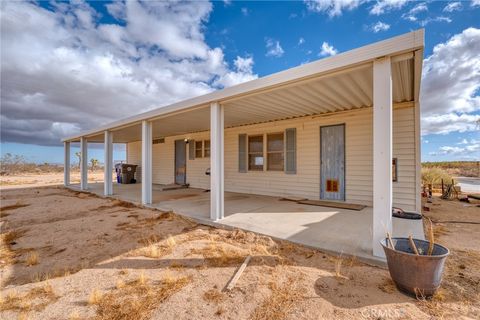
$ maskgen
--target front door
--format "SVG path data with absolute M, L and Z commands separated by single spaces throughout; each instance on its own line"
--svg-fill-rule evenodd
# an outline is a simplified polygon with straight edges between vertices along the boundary
M 183 140 L 176 140 L 175 143 L 175 183 L 178 184 L 182 185 L 186 184 L 186 142 Z
M 321 155 L 321 191 L 320 198 L 327 200 L 345 200 L 345 125 L 337 125 L 320 127 Z

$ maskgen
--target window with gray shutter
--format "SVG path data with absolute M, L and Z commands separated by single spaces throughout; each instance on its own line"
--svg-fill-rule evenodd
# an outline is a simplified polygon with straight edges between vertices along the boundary
M 190 160 L 194 160 L 195 158 L 195 140 L 190 140 L 188 141 L 189 149 L 189 158 Z
M 247 172 L 247 160 L 246 162 L 247 156 L 247 147 L 246 149 L 247 141 L 247 135 L 245 134 L 241 134 L 239 135 L 238 144 L 239 142 L 238 151 L 238 161 L 239 165 L 238 170 L 243 173 Z
M 285 130 L 285 141 L 286 139 L 285 146 L 285 173 L 290 174 L 296 174 L 296 128 L 290 128 Z

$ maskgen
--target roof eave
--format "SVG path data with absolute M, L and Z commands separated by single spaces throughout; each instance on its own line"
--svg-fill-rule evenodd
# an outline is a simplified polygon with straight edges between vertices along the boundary
M 175 113 L 185 111 L 205 105 L 215 101 L 220 103 L 224 100 L 273 87 L 335 71 L 372 61 L 380 57 L 398 55 L 407 52 L 423 50 L 424 46 L 424 29 L 420 29 L 415 31 L 368 45 L 329 57 L 283 71 L 267 76 L 210 93 L 182 101 L 110 123 L 104 126 L 89 130 L 73 136 L 62 139 L 63 142 L 79 140 L 80 137 L 96 135 L 106 130 L 111 130 L 136 124 L 144 120 L 148 120 L 157 117 Z

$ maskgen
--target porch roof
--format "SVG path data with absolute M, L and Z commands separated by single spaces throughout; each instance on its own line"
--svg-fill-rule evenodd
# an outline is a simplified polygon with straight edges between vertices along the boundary
M 103 142 L 103 131 L 108 130 L 113 131 L 114 142 L 126 142 L 141 140 L 141 121 L 146 120 L 153 121 L 153 137 L 157 138 L 194 132 L 210 130 L 210 103 L 217 102 L 224 106 L 225 114 L 225 128 L 284 119 L 371 107 L 373 99 L 373 60 L 385 57 L 391 57 L 392 69 L 393 103 L 418 102 L 422 67 L 424 40 L 424 29 L 415 31 L 297 67 L 211 93 L 165 106 L 66 138 L 62 141 L 79 141 L 80 137 L 87 137 L 90 142 Z

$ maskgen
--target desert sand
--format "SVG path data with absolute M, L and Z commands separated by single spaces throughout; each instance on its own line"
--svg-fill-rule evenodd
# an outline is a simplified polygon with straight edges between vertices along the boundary
M 480 209 L 457 201 L 445 201 L 436 199 L 428 215 L 434 222 L 438 242 L 446 245 L 453 251 L 447 262 L 442 288 L 431 300 L 418 299 L 400 293 L 393 284 L 386 269 L 365 264 L 356 259 L 336 256 L 241 230 L 224 230 L 201 225 L 172 213 L 137 207 L 127 203 L 69 190 L 59 186 L 33 187 L 24 186 L 20 188 L 1 189 L 1 256 L 0 260 L 1 292 L 0 319 L 298 319 L 383 319 L 480 318 L 480 252 L 479 225 L 447 222 L 452 220 L 473 222 L 480 221 Z M 225 292 L 224 288 L 248 254 L 253 257 L 232 291 Z

